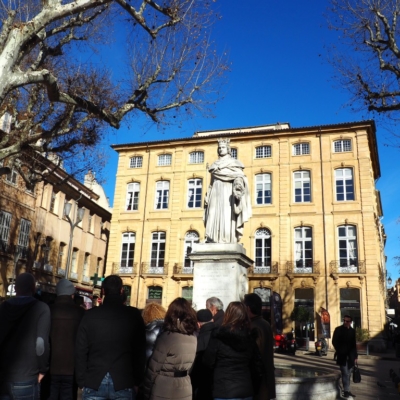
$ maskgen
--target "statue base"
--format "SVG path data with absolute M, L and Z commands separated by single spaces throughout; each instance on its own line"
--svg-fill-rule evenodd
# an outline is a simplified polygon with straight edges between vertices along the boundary
M 188 258 L 194 263 L 193 276 L 193 307 L 197 310 L 206 308 L 206 300 L 211 297 L 217 297 L 224 303 L 224 311 L 231 301 L 242 301 L 244 297 L 248 292 L 248 283 L 247 270 L 254 262 L 246 256 L 246 252 L 242 245 L 238 244 L 206 243 L 200 243 L 194 245 L 191 253 Z

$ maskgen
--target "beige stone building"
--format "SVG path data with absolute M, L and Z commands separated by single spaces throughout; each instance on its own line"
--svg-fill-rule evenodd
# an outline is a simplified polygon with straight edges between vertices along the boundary
M 14 170 L 0 179 L 0 296 L 3 299 L 12 295 L 12 282 L 20 272 L 32 272 L 37 280 L 37 290 L 45 302 L 53 302 L 55 295 L 55 286 L 60 278 L 66 277 L 67 264 L 69 260 L 69 278 L 75 285 L 80 296 L 89 304 L 99 295 L 100 281 L 95 285 L 91 278 L 96 273 L 102 277 L 105 265 L 111 213 L 106 196 L 102 188 L 90 173 L 86 175 L 84 185 L 72 177 L 63 170 L 54 166 L 49 160 L 43 159 L 43 167 L 54 171 L 46 176 L 46 182 L 41 182 L 32 190 L 28 190 L 21 177 Z M 82 221 L 77 223 L 71 232 L 71 226 L 64 214 L 65 203 L 71 203 L 70 218 L 75 225 L 79 207 L 81 209 Z
M 281 124 L 194 133 L 192 138 L 114 145 L 119 158 L 106 273 L 120 273 L 131 296 L 130 303 L 141 308 L 149 301 L 159 301 L 166 307 L 177 295 L 191 299 L 193 280 L 193 267 L 187 255 L 194 243 L 204 240 L 203 204 L 210 178 L 207 168 L 217 157 L 217 138 L 230 138 L 232 154 L 244 164 L 252 200 L 253 217 L 245 226 L 242 243 L 254 264 L 248 274 L 250 292 L 256 291 L 262 297 L 266 316 L 271 310 L 270 298 L 273 292 L 282 297 L 284 333 L 295 327 L 297 336 L 303 335 L 304 324 L 291 321 L 290 315 L 296 306 L 303 306 L 311 312 L 311 321 L 308 325 L 311 340 L 320 332 L 319 317 L 322 306 L 329 311 L 331 320 L 330 331 L 340 324 L 344 314 L 353 315 L 355 325 L 369 330 L 372 337 L 378 338 L 385 322 L 385 282 L 384 231 L 381 223 L 382 211 L 380 196 L 375 185 L 380 173 L 374 121 L 299 128 L 291 128 L 289 124 Z

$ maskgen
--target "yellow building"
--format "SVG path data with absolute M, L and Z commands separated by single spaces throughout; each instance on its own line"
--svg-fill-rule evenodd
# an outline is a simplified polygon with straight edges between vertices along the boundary
M 287 124 L 198 132 L 191 138 L 115 145 L 119 158 L 106 273 L 119 273 L 131 295 L 130 303 L 141 308 L 149 301 L 159 301 L 166 307 L 176 296 L 191 297 L 193 281 L 193 269 L 187 254 L 193 243 L 204 240 L 203 209 L 204 197 L 211 178 L 206 168 L 217 159 L 217 138 L 230 138 L 232 154 L 244 164 L 252 200 L 253 217 L 245 226 L 242 243 L 254 264 L 248 275 L 250 292 L 256 291 L 262 297 L 266 314 L 270 308 L 270 297 L 273 292 L 279 293 L 283 302 L 283 320 L 285 333 L 295 327 L 298 335 L 303 324 L 291 322 L 290 315 L 296 306 L 302 306 L 311 311 L 311 340 L 320 330 L 318 323 L 321 306 L 329 311 L 331 319 L 330 331 L 340 324 L 344 314 L 353 315 L 355 325 L 369 330 L 372 337 L 378 338 L 385 322 L 385 286 L 384 231 L 381 223 L 382 211 L 380 196 L 374 185 L 380 174 L 374 122 L 369 121 L 293 129 Z

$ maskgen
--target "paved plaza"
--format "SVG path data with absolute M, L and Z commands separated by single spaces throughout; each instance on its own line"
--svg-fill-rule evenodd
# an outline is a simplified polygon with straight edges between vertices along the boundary
M 400 399 L 400 394 L 390 378 L 389 372 L 392 368 L 400 378 L 400 359 L 395 359 L 394 350 L 387 353 L 368 356 L 360 355 L 358 361 L 362 377 L 362 382 L 358 384 L 351 383 L 351 392 L 356 395 L 356 400 L 381 400 Z M 275 354 L 275 364 L 291 364 L 294 368 L 297 366 L 319 368 L 339 373 L 339 368 L 333 359 L 333 352 L 328 352 L 328 356 L 319 357 L 310 352 L 304 352 L 298 351 L 295 356 L 280 354 Z

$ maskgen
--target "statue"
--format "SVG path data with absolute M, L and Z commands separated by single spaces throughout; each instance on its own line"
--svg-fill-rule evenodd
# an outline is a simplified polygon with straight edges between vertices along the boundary
M 205 198 L 205 202 L 204 221 L 206 229 L 206 242 L 210 243 L 238 243 L 243 234 L 243 229 L 244 223 L 248 221 L 252 214 L 250 198 L 247 178 L 243 172 L 244 166 L 240 161 L 231 157 L 230 152 L 230 139 L 220 139 L 218 142 L 218 149 L 219 159 L 212 164 L 209 168 L 211 175 L 211 183 Z

